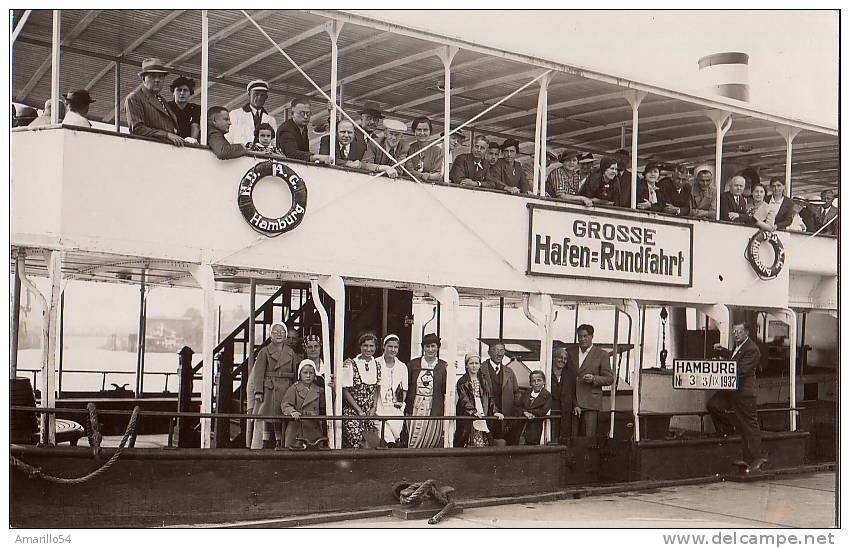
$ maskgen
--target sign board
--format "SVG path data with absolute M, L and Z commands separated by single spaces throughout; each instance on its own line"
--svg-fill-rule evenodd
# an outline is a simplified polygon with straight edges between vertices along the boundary
M 577 210 L 529 204 L 528 275 L 590 278 L 616 281 L 661 284 L 691 287 L 693 278 L 693 229 L 692 225 L 653 219 L 641 219 L 605 212 L 585 213 Z
M 738 386 L 738 365 L 736 361 L 705 360 L 682 360 L 678 359 L 673 361 L 673 373 L 672 380 L 674 389 L 705 390 L 736 390 Z

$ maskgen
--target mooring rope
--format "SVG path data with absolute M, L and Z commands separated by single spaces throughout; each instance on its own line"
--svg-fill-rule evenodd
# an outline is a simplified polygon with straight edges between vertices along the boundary
M 122 453 L 129 438 L 134 435 L 138 419 L 141 411 L 139 406 L 135 406 L 130 420 L 124 435 L 117 449 L 110 459 L 99 468 L 84 476 L 77 478 L 64 478 L 51 475 L 42 471 L 41 468 L 30 465 L 11 455 L 10 456 L 10 464 L 25 473 L 31 479 L 36 479 L 40 478 L 57 484 L 71 485 L 83 483 L 92 479 L 106 472 L 118 459 Z
M 428 520 L 428 524 L 432 525 L 440 522 L 446 517 L 456 508 L 456 504 L 454 500 L 454 487 L 447 486 L 441 489 L 437 488 L 436 481 L 431 478 L 422 482 L 414 483 L 403 481 L 395 484 L 392 490 L 394 495 L 402 505 L 407 506 L 419 505 L 431 499 L 438 503 L 443 505 L 443 508 L 436 514 Z

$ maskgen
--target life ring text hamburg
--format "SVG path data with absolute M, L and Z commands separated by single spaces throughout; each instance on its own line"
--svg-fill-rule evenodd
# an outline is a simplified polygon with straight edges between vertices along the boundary
M 768 280 L 776 278 L 783 268 L 785 260 L 785 252 L 784 247 L 776 232 L 760 231 L 751 237 L 747 245 L 745 253 L 746 258 L 757 275 L 762 279 Z M 773 264 L 766 264 L 763 259 L 762 246 L 769 245 L 773 251 Z
M 300 224 L 305 215 L 307 203 L 307 188 L 303 179 L 284 163 L 270 160 L 256 164 L 241 179 L 238 192 L 238 206 L 244 218 L 253 229 L 269 237 L 274 237 L 294 229 Z M 264 177 L 276 177 L 282 180 L 287 186 L 292 196 L 292 204 L 289 210 L 282 216 L 275 218 L 266 217 L 257 210 L 253 197 L 254 188 Z

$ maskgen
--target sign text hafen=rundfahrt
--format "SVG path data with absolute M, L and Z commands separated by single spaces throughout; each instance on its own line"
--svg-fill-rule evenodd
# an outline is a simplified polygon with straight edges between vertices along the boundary
M 690 286 L 692 261 L 692 229 L 691 225 L 646 222 L 638 219 L 620 218 L 608 218 L 565 210 L 530 207 L 529 273 L 571 277 L 581 277 Z

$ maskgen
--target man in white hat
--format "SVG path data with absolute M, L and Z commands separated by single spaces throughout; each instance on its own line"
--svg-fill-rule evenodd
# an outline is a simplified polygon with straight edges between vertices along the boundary
M 165 77 L 169 72 L 160 59 L 153 58 L 143 60 L 141 71 L 137 74 L 143 82 L 126 97 L 124 106 L 130 131 L 134 135 L 149 137 L 180 147 L 184 145 L 184 140 L 178 134 L 178 122 L 176 116 L 169 108 L 164 98 L 159 95 L 163 85 Z
M 253 80 L 246 85 L 250 102 L 240 108 L 230 111 L 229 115 L 231 123 L 231 127 L 226 137 L 229 142 L 235 144 L 253 143 L 256 139 L 258 128 L 263 123 L 267 123 L 273 128 L 277 128 L 276 119 L 263 108 L 268 96 L 269 84 L 263 80 Z
M 392 167 L 397 161 L 402 160 L 406 157 L 406 152 L 400 138 L 407 129 L 406 123 L 392 119 L 384 119 L 385 136 L 385 140 L 382 146 L 390 155 L 385 154 L 375 143 L 369 142 L 362 162 L 363 168 L 370 172 L 381 173 L 385 173 L 388 177 L 393 178 L 397 177 L 402 170 L 401 167 L 396 168 Z
M 707 165 L 696 166 L 694 171 L 696 181 L 692 188 L 692 198 L 690 210 L 691 216 L 703 219 L 714 220 L 716 209 L 716 191 L 713 179 L 713 169 Z

